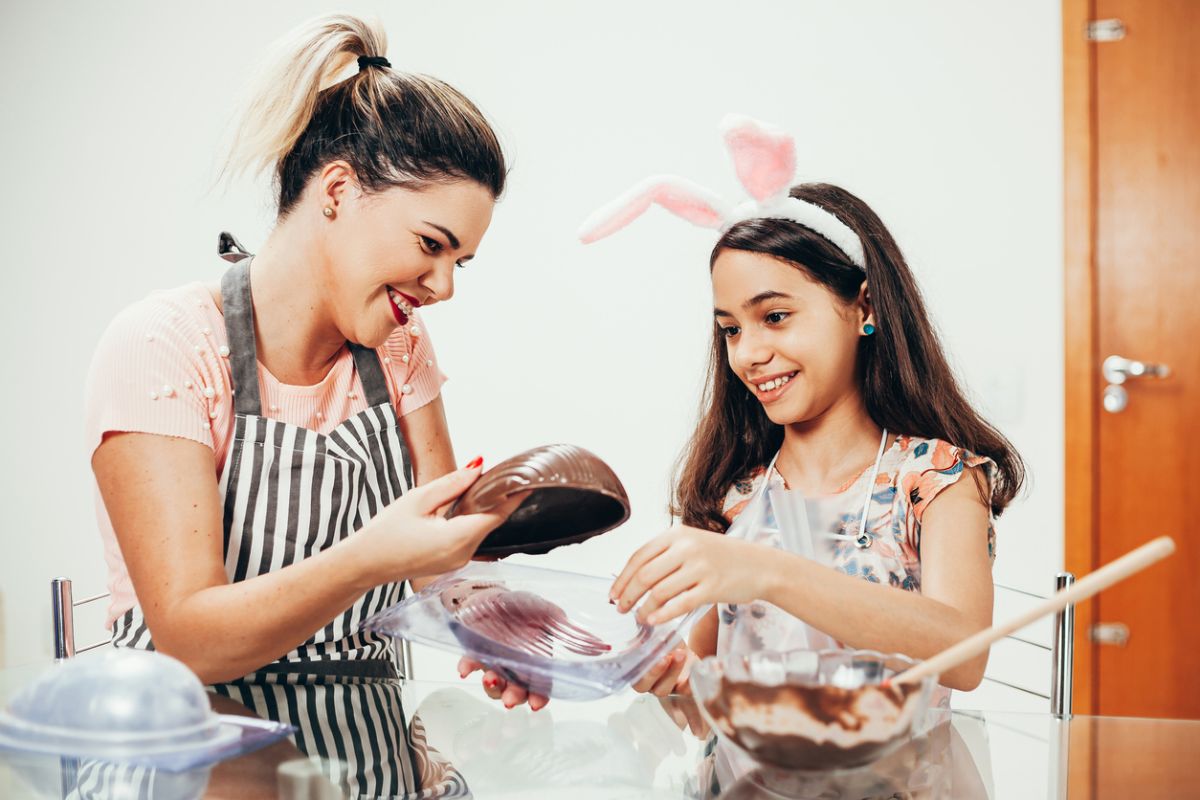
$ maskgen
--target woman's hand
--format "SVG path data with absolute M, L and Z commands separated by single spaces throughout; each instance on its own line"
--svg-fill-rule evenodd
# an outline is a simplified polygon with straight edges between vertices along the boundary
M 770 548 L 712 532 L 684 526 L 678 526 L 652 540 L 634 553 L 610 590 L 610 596 L 623 614 L 632 609 L 645 597 L 637 613 L 638 620 L 655 626 L 707 604 L 748 602 L 763 597 L 771 568 Z
M 525 500 L 526 494 L 515 495 L 488 512 L 446 519 L 443 515 L 446 509 L 479 478 L 483 466 L 473 462 L 470 466 L 459 469 L 412 490 L 383 509 L 354 536 L 346 540 L 346 545 L 356 547 L 370 586 L 416 577 L 441 574 L 463 567 L 471 558 L 487 534 L 500 525 Z
M 689 680 L 691 668 L 700 658 L 685 645 L 681 643 L 677 647 L 653 665 L 632 685 L 636 692 L 652 694 L 662 699 L 670 695 L 691 695 Z
M 528 692 L 525 688 L 507 681 L 496 672 L 488 669 L 482 664 L 464 656 L 459 662 L 458 667 L 461 678 L 465 678 L 476 671 L 483 671 L 482 682 L 485 693 L 493 699 L 499 700 L 509 709 L 527 701 L 532 711 L 537 711 L 547 705 L 549 698 L 543 695 Z

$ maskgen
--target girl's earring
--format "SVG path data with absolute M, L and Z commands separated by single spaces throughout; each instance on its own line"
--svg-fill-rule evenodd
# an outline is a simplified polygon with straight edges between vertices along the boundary
M 868 336 L 872 335 L 876 332 L 876 327 L 869 323 L 868 323 L 863 326 L 863 333 Z
M 328 218 L 332 218 L 334 214 L 333 208 L 327 206 L 323 208 L 323 212 L 324 216 Z

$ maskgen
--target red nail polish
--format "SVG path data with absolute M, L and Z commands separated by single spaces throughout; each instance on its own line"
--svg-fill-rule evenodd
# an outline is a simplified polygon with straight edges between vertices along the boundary
M 483 456 L 478 456 L 467 464 L 465 468 L 469 469 L 473 469 L 477 468 L 481 466 L 483 462 Z

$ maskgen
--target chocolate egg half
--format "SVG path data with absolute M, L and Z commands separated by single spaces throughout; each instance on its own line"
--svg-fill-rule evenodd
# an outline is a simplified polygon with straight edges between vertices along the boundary
M 516 553 L 541 554 L 563 545 L 580 542 L 619 526 L 630 516 L 630 503 L 625 489 L 611 468 L 597 456 L 584 448 L 566 444 L 554 444 L 531 449 L 509 459 L 486 471 L 451 508 L 447 517 L 486 512 L 514 494 L 529 491 L 530 495 L 505 522 L 489 534 L 475 555 L 502 556 Z

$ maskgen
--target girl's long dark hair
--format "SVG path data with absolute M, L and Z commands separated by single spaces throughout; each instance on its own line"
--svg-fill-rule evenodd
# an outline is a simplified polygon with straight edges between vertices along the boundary
M 866 262 L 866 278 L 877 325 L 876 334 L 860 338 L 857 364 L 866 411 L 877 425 L 898 434 L 939 439 L 992 459 L 997 466 L 990 497 L 984 497 L 994 515 L 999 516 L 1025 482 L 1024 463 L 1010 442 L 972 408 L 951 369 L 929 319 L 918 286 L 891 234 L 867 204 L 846 190 L 827 184 L 804 184 L 791 188 L 790 195 L 822 207 L 847 224 L 862 240 Z M 714 324 L 709 367 L 698 426 L 682 456 L 676 478 L 672 511 L 684 524 L 721 532 L 727 527 L 722 507 L 730 486 L 756 468 L 765 466 L 783 442 L 783 428 L 770 421 L 761 405 L 728 366 L 725 342 Z M 840 249 L 812 230 L 786 219 L 753 219 L 733 225 L 715 244 L 709 270 L 722 250 L 730 249 L 761 253 L 785 260 L 848 304 L 857 298 L 864 275 Z

